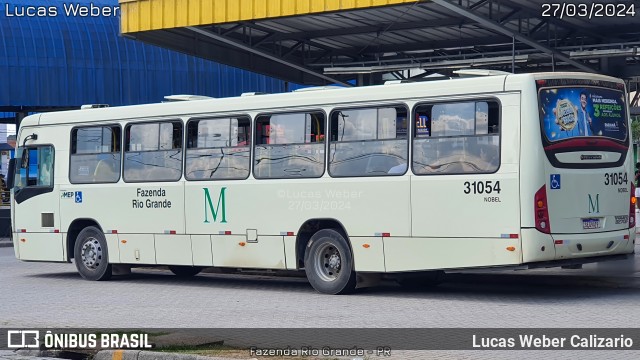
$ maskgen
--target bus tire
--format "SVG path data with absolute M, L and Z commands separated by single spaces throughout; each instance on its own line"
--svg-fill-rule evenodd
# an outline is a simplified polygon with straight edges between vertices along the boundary
M 74 246 L 74 261 L 79 273 L 84 279 L 96 281 L 109 280 L 112 275 L 112 267 L 108 261 L 108 250 L 106 240 L 104 234 L 96 227 L 90 226 L 85 228 L 79 233 Z
M 198 267 L 188 266 L 168 266 L 169 270 L 175 275 L 179 277 L 191 277 L 196 275 L 201 272 L 202 268 Z
M 339 294 L 346 294 L 352 292 L 356 286 L 356 277 L 353 264 L 353 258 L 347 241 L 339 232 L 334 229 L 323 229 L 316 232 L 307 243 L 304 262 L 307 279 L 315 290 L 321 293 L 334 295 Z

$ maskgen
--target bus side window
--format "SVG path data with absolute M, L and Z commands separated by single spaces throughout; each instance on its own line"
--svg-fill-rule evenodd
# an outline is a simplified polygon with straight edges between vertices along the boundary
M 183 123 L 179 120 L 168 120 L 168 121 L 134 124 L 128 124 L 125 128 L 125 136 L 126 140 L 123 173 L 125 182 L 160 181 L 177 181 L 181 178 L 182 170 L 182 131 Z
M 419 175 L 446 173 L 488 173 L 495 172 L 499 166 L 500 144 L 499 129 L 500 121 L 498 101 L 468 101 L 466 102 L 450 102 L 418 105 L 415 110 L 417 120 L 414 129 L 412 166 L 415 173 Z M 429 135 L 424 129 L 430 122 Z
M 255 146 L 254 177 L 259 178 L 313 178 L 322 176 L 324 169 L 324 136 L 325 116 L 323 112 L 310 112 L 267 114 L 258 116 L 255 123 L 257 133 Z
M 17 192 L 25 187 L 34 186 L 50 187 L 53 186 L 53 182 L 54 150 L 52 146 L 39 146 L 35 147 L 28 147 L 19 149 L 20 159 L 20 165 L 16 171 L 15 186 Z
M 407 140 L 407 109 L 403 106 L 395 106 L 391 107 L 379 107 L 344 109 L 332 112 L 330 125 L 331 133 L 329 161 L 329 172 L 332 177 L 378 176 L 401 175 L 406 173 L 408 152 Z
M 192 119 L 187 124 L 187 142 L 185 172 L 186 180 L 211 180 L 234 179 L 245 179 L 249 176 L 250 162 L 249 149 L 250 129 L 250 118 L 243 116 L 230 118 Z
M 74 184 L 91 183 L 115 183 L 119 181 L 121 164 L 121 128 L 117 125 L 110 125 L 106 126 L 95 126 L 74 128 L 71 133 L 71 148 L 69 166 L 69 181 Z

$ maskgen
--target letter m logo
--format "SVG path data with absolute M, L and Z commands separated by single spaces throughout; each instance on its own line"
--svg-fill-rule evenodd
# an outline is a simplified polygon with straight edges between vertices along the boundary
M 596 194 L 595 198 L 595 202 L 594 200 L 591 195 L 592 194 L 588 194 L 589 210 L 589 214 L 594 213 L 599 213 L 599 194 Z
M 209 223 L 209 213 L 211 213 L 214 222 L 218 222 L 217 221 L 219 214 L 221 218 L 220 223 L 226 223 L 226 206 L 225 197 L 226 187 L 222 187 L 217 200 L 217 204 L 214 208 L 209 189 L 203 187 L 204 193 L 204 223 Z

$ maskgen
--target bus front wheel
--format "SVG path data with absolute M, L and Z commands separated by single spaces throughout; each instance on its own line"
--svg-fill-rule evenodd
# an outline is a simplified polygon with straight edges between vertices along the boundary
M 84 279 L 97 281 L 110 279 L 112 274 L 112 267 L 108 261 L 108 251 L 105 236 L 97 227 L 91 226 L 85 228 L 79 233 L 74 246 L 74 261 L 79 273 Z
M 337 231 L 333 229 L 323 229 L 315 233 L 308 242 L 306 249 L 304 262 L 306 275 L 310 283 L 314 289 L 321 293 L 330 294 L 344 294 L 354 291 L 356 284 L 356 277 L 353 265 L 353 260 L 349 246 L 346 239 Z

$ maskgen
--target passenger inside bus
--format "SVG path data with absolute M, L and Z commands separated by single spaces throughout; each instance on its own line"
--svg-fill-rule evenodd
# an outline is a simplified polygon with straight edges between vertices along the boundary
M 42 159 L 43 159 L 42 163 L 39 170 L 38 185 L 43 186 L 51 186 L 51 157 L 49 153 L 45 153 Z

